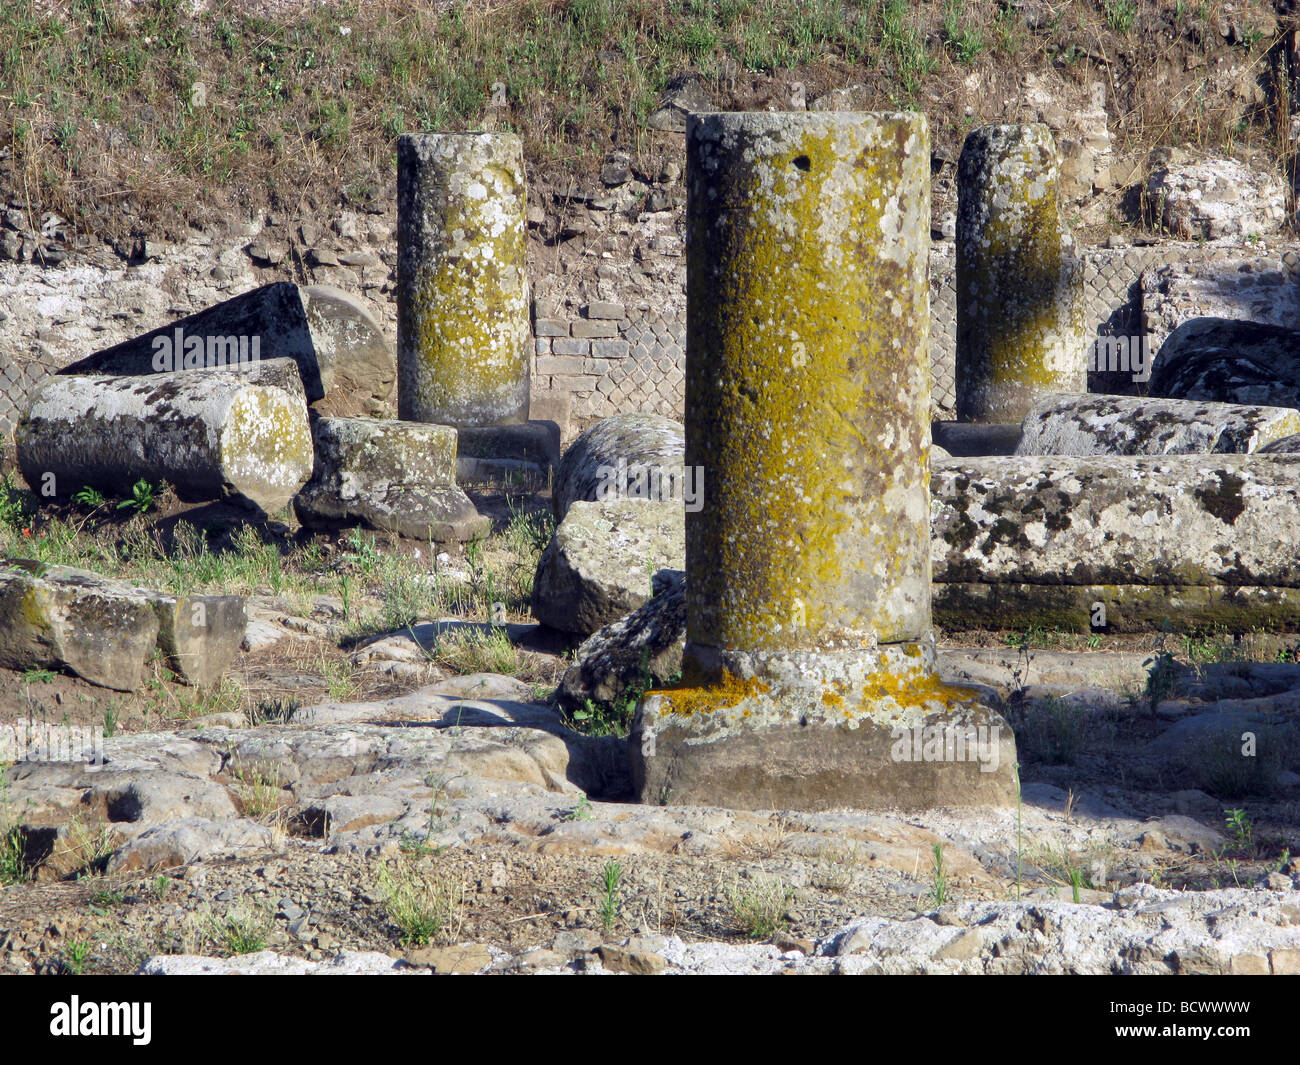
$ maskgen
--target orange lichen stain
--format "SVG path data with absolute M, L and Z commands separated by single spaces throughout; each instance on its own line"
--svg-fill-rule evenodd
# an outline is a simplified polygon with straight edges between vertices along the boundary
M 924 707 L 936 703 L 953 710 L 957 704 L 978 700 L 978 693 L 975 689 L 944 683 L 937 673 L 927 672 L 919 674 L 882 671 L 871 675 L 863 684 L 863 711 L 870 714 L 874 709 L 873 700 L 890 701 L 904 708 Z
M 646 692 L 645 698 L 661 696 L 666 702 L 660 709 L 660 716 L 673 714 L 685 717 L 697 713 L 712 713 L 716 710 L 730 709 L 747 698 L 766 694 L 770 689 L 769 685 L 755 679 L 743 680 L 724 670 L 721 680 L 710 684 L 672 689 L 657 689 Z

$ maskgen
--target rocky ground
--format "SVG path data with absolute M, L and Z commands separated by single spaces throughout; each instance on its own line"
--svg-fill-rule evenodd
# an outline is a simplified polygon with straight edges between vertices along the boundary
M 21 764 L 10 768 L 4 806 L 26 825 L 24 857 L 38 867 L 0 891 L 0 967 L 9 972 L 369 971 L 1230 972 L 1295 972 L 1300 962 L 1300 785 L 1291 734 L 1300 708 L 1300 666 L 1226 661 L 1192 668 L 1172 666 L 1152 705 L 1150 654 L 1007 647 L 944 651 L 944 676 L 996 692 L 1018 733 L 1024 805 L 1018 810 L 905 814 L 752 812 L 629 804 L 621 739 L 575 733 L 530 682 L 488 673 L 449 678 L 388 699 L 323 701 L 257 727 L 229 712 L 187 721 L 180 728 L 120 733 L 105 742 L 105 765 Z M 1237 752 L 1244 732 L 1257 734 L 1258 757 L 1247 763 Z M 400 655 L 404 637 L 394 636 L 376 656 Z

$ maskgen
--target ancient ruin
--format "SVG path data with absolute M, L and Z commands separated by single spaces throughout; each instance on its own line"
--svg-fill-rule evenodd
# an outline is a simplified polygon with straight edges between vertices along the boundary
M 1300 21 L 1282 5 L 1053 4 L 715 5 L 472 5 L 179 5 L 143 0 L 76 19 L 55 4 L 13 19 L 0 66 L 13 137 L 0 136 L 0 670 L 0 973 L 627 973 L 1300 974 L 1300 248 L 1293 190 Z
M 1008 727 L 975 694 L 942 684 L 935 669 L 929 610 L 927 297 L 921 219 L 928 196 L 926 119 L 915 115 L 718 115 L 694 116 L 688 125 L 688 353 L 686 466 L 708 466 L 708 501 L 686 523 L 687 634 L 681 687 L 651 694 L 642 702 L 630 740 L 635 784 L 643 801 L 755 808 L 907 807 L 1009 802 L 1014 746 Z M 893 755 L 901 732 L 929 727 L 995 743 L 994 763 L 902 761 Z

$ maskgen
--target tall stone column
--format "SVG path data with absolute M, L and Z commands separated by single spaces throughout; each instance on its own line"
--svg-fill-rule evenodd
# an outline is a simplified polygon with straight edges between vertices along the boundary
M 401 419 L 470 427 L 509 425 L 527 420 L 530 368 L 525 229 L 526 200 L 521 139 L 515 134 L 441 133 L 403 136 L 398 143 L 398 400 Z
M 681 687 L 648 694 L 639 708 L 631 740 L 632 773 L 644 801 L 764 808 L 890 807 L 999 802 L 1010 799 L 1009 764 L 982 772 L 974 759 L 951 764 L 899 756 L 914 727 L 985 727 L 992 759 L 1015 758 L 1010 730 L 968 690 L 948 687 L 937 678 L 930 618 L 928 282 L 929 142 L 926 118 L 917 113 L 716 113 L 688 119 L 686 464 L 706 467 L 704 506 L 686 522 L 687 636 Z
M 1088 340 L 1085 330 L 1082 265 L 1059 209 L 1060 161 L 1050 132 L 1044 124 L 985 126 L 972 131 L 965 140 L 959 163 L 956 244 L 957 322 L 956 355 L 956 408 L 959 421 L 1019 423 L 1036 401 L 1053 392 L 1086 393 Z

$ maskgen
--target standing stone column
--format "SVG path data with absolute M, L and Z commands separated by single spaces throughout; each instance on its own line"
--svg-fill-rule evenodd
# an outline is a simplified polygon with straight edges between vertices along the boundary
M 402 136 L 398 146 L 398 258 L 397 275 L 399 416 L 403 419 L 469 427 L 515 424 L 527 420 L 530 368 L 525 231 L 526 200 L 521 139 L 515 134 L 461 133 Z
M 1036 400 L 1055 392 L 1087 392 L 1087 338 L 1084 323 L 1083 273 L 1059 206 L 1060 161 L 1049 129 L 1043 124 L 985 126 L 970 132 L 965 141 L 958 166 L 956 396 L 957 418 L 962 421 L 1019 423 Z
M 968 690 L 945 687 L 937 677 L 930 619 L 928 283 L 929 142 L 923 114 L 797 113 L 692 115 L 688 122 L 686 464 L 707 467 L 704 508 L 686 515 L 687 631 L 682 687 L 649 694 L 639 709 L 631 738 L 632 773 L 643 800 L 753 808 L 881 807 L 1006 801 L 1011 797 L 1010 764 L 981 773 L 974 760 L 952 765 L 901 757 L 900 744 L 914 726 L 1001 726 L 990 757 L 1005 759 L 1011 731 Z

